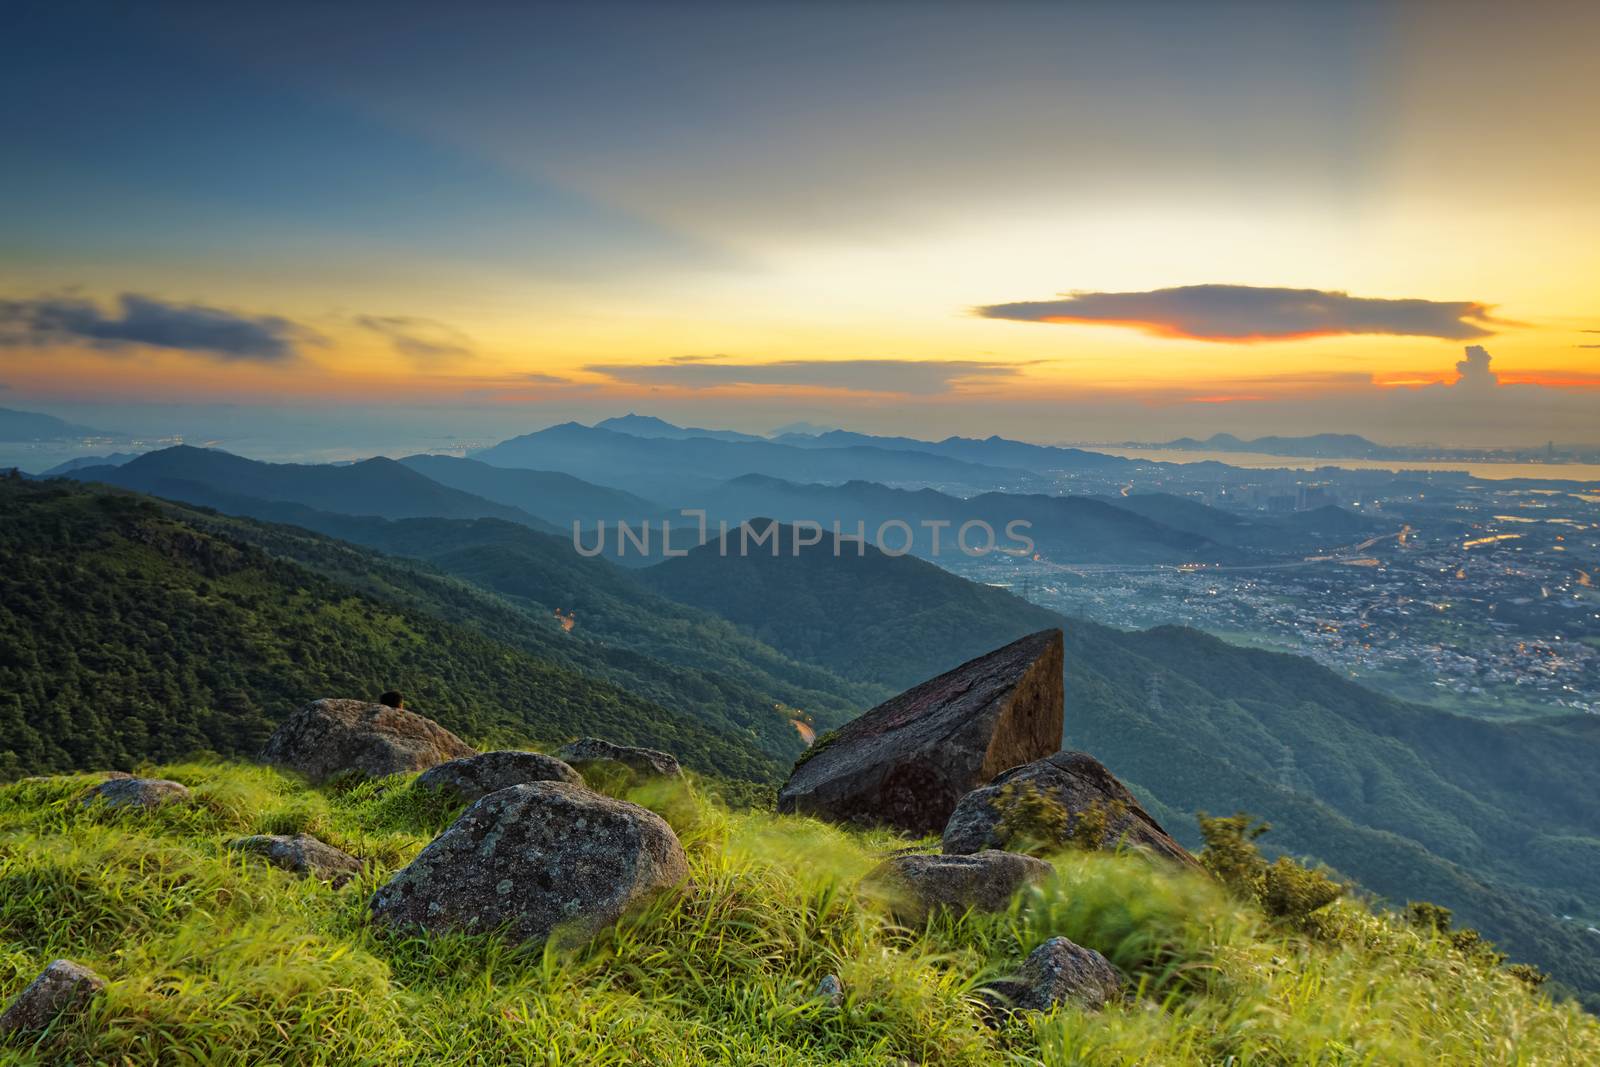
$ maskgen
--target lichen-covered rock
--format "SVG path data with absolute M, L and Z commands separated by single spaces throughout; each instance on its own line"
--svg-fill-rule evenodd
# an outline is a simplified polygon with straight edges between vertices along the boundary
M 986 998 L 1000 1010 L 1048 1011 L 1071 1001 L 1096 1011 L 1123 996 L 1123 980 L 1116 968 L 1099 952 L 1080 946 L 1064 937 L 1053 937 L 1030 953 L 1015 978 L 990 983 L 983 991 Z
M 1002 771 L 1059 750 L 1064 717 L 1063 636 L 1059 629 L 1032 634 L 925 682 L 876 707 L 846 725 L 799 762 L 779 794 L 778 811 L 813 815 L 835 821 L 888 825 L 919 835 L 939 832 L 962 796 Z
M 256 835 L 238 839 L 230 843 L 230 848 L 264 858 L 268 863 L 303 876 L 330 882 L 338 888 L 361 873 L 362 865 L 359 859 L 309 834 L 300 833 L 293 835 Z
M 180 783 L 171 780 L 128 777 L 115 777 L 94 786 L 82 801 L 85 806 L 100 804 L 115 808 L 139 807 L 149 809 L 169 803 L 190 799 L 190 791 Z
M 895 915 L 909 922 L 920 922 L 934 910 L 942 908 L 958 912 L 973 910 L 996 912 L 1006 910 L 1014 896 L 1026 886 L 1043 882 L 1054 870 L 1049 864 L 1032 856 L 1001 851 L 988 851 L 963 856 L 908 854 L 893 856 L 868 875 L 868 883 L 885 895 Z
M 561 781 L 576 785 L 584 785 L 583 775 L 562 760 L 541 753 L 525 751 L 492 751 L 442 763 L 423 772 L 414 782 L 415 788 L 445 791 L 461 801 L 471 803 L 490 793 L 515 785 L 544 781 Z
M 295 771 L 317 782 L 348 772 L 373 777 L 424 770 L 445 761 L 476 754 L 475 750 L 438 723 L 414 712 L 362 700 L 325 698 L 306 704 L 274 731 L 260 755 L 264 762 Z
M 1024 788 L 1034 790 L 1057 806 L 1068 816 L 1057 844 L 1066 848 L 1079 819 L 1092 810 L 1105 820 L 1104 847 L 1126 846 L 1139 848 L 1186 866 L 1199 866 L 1190 853 L 1170 837 L 1129 791 L 1109 770 L 1088 754 L 1077 752 L 1058 752 L 1039 760 L 1001 773 L 987 785 L 964 796 L 951 815 L 943 831 L 942 846 L 946 854 L 971 854 L 985 849 L 1006 848 L 1013 832 L 1005 817 L 1005 798 Z
M 641 774 L 676 778 L 682 774 L 678 760 L 670 754 L 649 748 L 616 745 L 602 739 L 586 737 L 570 742 L 555 753 L 558 758 L 581 769 L 584 764 L 610 761 Z
M 0 1016 L 0 1039 L 15 1033 L 34 1033 L 45 1029 L 59 1017 L 81 1011 L 105 985 L 104 980 L 92 970 L 64 959 L 57 959 L 49 964 L 12 1002 Z
M 487 931 L 504 928 L 515 939 L 537 941 L 558 933 L 564 938 L 586 936 L 659 892 L 682 884 L 689 871 L 679 839 L 663 819 L 646 809 L 561 781 L 511 786 L 483 797 L 372 896 L 373 918 L 390 925 L 431 930 Z

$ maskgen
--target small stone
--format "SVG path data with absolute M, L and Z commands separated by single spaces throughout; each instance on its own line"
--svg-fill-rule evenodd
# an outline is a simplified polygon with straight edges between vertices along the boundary
M 291 835 L 258 835 L 237 839 L 228 847 L 264 858 L 271 864 L 304 876 L 332 883 L 337 889 L 362 873 L 362 863 L 357 858 L 309 834 Z
M 915 854 L 897 855 L 883 862 L 868 877 L 868 882 L 883 889 L 896 916 L 908 922 L 920 922 L 935 909 L 943 908 L 961 912 L 971 909 L 990 912 L 1004 911 L 1016 894 L 1026 886 L 1040 884 L 1053 873 L 1053 868 L 1041 859 L 1017 853 L 989 850 L 970 855 L 956 856 Z
M 837 975 L 829 974 L 821 979 L 812 998 L 823 1001 L 831 1007 L 838 1008 L 844 1004 L 844 992 L 841 981 Z
M 585 737 L 569 743 L 554 753 L 558 758 L 572 765 L 607 761 L 623 765 L 640 774 L 677 778 L 682 772 L 678 760 L 670 754 L 649 748 L 616 745 L 602 739 Z
M 469 804 L 492 792 L 515 785 L 544 781 L 561 781 L 577 785 L 585 784 L 581 774 L 562 760 L 538 752 L 522 751 L 493 751 L 443 762 L 423 772 L 414 782 L 415 788 L 439 790 L 451 794 L 459 801 Z
M 92 970 L 64 959 L 57 959 L 48 965 L 12 1002 L 0 1016 L 0 1038 L 16 1033 L 34 1033 L 45 1029 L 59 1017 L 80 1012 L 105 986 L 105 981 Z
M 108 779 L 94 787 L 84 799 L 83 806 L 89 806 L 98 802 L 110 808 L 139 807 L 149 809 L 173 802 L 188 800 L 191 796 L 189 790 L 181 784 L 172 780 L 126 777 Z
M 1099 1010 L 1123 996 L 1123 981 L 1119 971 L 1101 954 L 1058 936 L 1045 941 L 1029 955 L 1014 978 L 992 983 L 982 992 L 998 1012 L 1023 1011 L 1047 1011 L 1071 1001 L 1091 1010 Z

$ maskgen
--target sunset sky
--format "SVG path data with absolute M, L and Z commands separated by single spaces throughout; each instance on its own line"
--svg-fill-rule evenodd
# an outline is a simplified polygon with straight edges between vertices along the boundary
M 718 5 L 670 6 L 81 4 L 7 5 L 0 47 L 0 406 L 209 433 L 227 411 L 293 412 L 296 419 L 391 412 L 489 434 L 637 410 L 692 423 L 762 430 L 792 419 L 891 432 L 1004 434 L 1044 441 L 1155 439 L 1200 432 L 1361 432 L 1381 440 L 1506 444 L 1600 440 L 1600 5 Z

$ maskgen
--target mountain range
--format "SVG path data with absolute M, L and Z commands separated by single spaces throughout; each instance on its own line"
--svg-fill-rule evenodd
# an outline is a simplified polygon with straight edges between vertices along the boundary
M 765 437 L 728 430 L 693 427 L 681 427 L 656 417 L 630 413 L 624 416 L 608 418 L 594 424 L 594 428 L 627 434 L 638 437 L 679 439 L 701 437 L 727 441 L 766 441 Z
M 1358 435 L 1329 433 L 1301 436 L 1267 436 L 1246 440 L 1229 433 L 1217 433 L 1203 440 L 1187 437 L 1159 443 L 1141 444 L 1129 442 L 1130 446 L 1156 449 L 1225 452 L 1243 452 L 1299 458 L 1402 458 L 1403 454 L 1413 450 L 1392 448 L 1378 444 Z
M 442 484 L 397 461 L 379 457 L 350 464 L 274 464 L 249 459 L 217 450 L 177 446 L 145 454 L 118 466 L 82 467 L 66 473 L 78 481 L 103 483 L 230 511 L 232 500 L 243 499 L 292 504 L 335 513 L 393 518 L 432 517 L 465 518 L 494 517 L 548 529 L 554 528 L 517 507 L 494 502 Z
M 1421 897 L 1449 905 L 1513 951 L 1582 990 L 1600 994 L 1599 937 L 1561 915 L 1594 916 L 1600 871 L 1599 719 L 1559 715 L 1531 722 L 1486 722 L 1385 698 L 1301 658 L 1243 649 L 1177 626 L 1131 634 L 1053 613 L 915 558 L 859 549 L 723 555 L 712 544 L 636 571 L 582 558 L 533 511 L 607 502 L 638 509 L 655 501 L 555 473 L 428 456 L 325 467 L 261 463 L 182 447 L 73 475 L 173 497 L 250 519 L 57 483 L 7 482 L 8 632 L 5 717 L 9 772 L 205 749 L 246 752 L 265 724 L 306 696 L 402 684 L 441 709 L 441 721 L 470 733 L 544 737 L 585 730 L 586 701 L 618 738 L 670 748 L 701 769 L 771 784 L 802 746 L 799 729 L 827 730 L 896 690 L 1028 632 L 1059 625 L 1067 631 L 1067 743 L 1100 756 L 1183 841 L 1195 842 L 1194 812 L 1246 809 L 1273 822 L 1278 847 L 1324 861 L 1395 903 Z M 1365 534 L 1366 519 L 1333 509 L 1260 522 L 1153 493 L 1105 498 L 1037 498 L 1036 503 L 1069 533 L 1095 529 L 1099 544 L 1251 552 L 1285 532 L 1313 538 Z M 906 508 L 926 516 L 980 500 L 850 481 L 831 486 L 759 476 L 714 485 L 740 511 L 760 503 Z M 752 443 L 656 439 L 647 448 L 746 448 Z M 507 504 L 433 480 L 416 467 L 528 505 Z M 1008 508 L 1035 497 L 996 494 Z
M 993 436 L 981 439 L 952 436 L 936 442 L 903 436 L 878 436 L 833 429 L 816 435 L 791 433 L 774 438 L 775 443 L 810 448 L 870 447 L 932 454 L 974 463 L 1043 472 L 1092 469 L 1104 470 L 1130 466 L 1133 462 L 1123 458 L 1076 448 L 1040 445 Z
M 619 488 L 673 506 L 693 506 L 698 496 L 719 483 L 753 472 L 800 482 L 842 482 L 857 478 L 890 483 L 964 487 L 980 491 L 1003 485 L 1027 486 L 1035 480 L 1027 473 L 916 451 L 861 445 L 836 448 L 804 448 L 760 440 L 732 441 L 703 437 L 647 438 L 574 423 L 566 423 L 502 442 L 468 456 L 494 466 L 566 472 L 584 480 Z
M 11 442 L 54 441 L 91 437 L 116 437 L 120 435 L 72 423 L 54 416 L 38 413 L 0 408 L 0 441 Z
M 705 487 L 690 499 L 707 514 L 708 533 L 714 536 L 718 521 L 734 526 L 755 516 L 863 531 L 870 542 L 882 528 L 885 547 L 908 550 L 928 558 L 958 557 L 963 537 L 973 552 L 991 543 L 981 525 L 961 533 L 967 522 L 986 522 L 995 549 L 1032 554 L 1063 564 L 1131 564 L 1234 563 L 1263 558 L 1296 557 L 1360 540 L 1378 530 L 1373 520 L 1333 507 L 1281 516 L 1242 516 L 1164 493 L 1101 497 L 989 492 L 962 498 L 930 488 L 902 489 L 858 479 L 835 485 L 792 482 L 765 474 L 747 474 Z M 675 547 L 688 548 L 699 542 L 698 523 L 653 500 L 561 472 L 502 467 L 459 457 L 420 454 L 397 461 L 379 458 L 341 465 L 269 464 L 213 450 L 179 446 L 140 456 L 118 466 L 86 466 L 65 471 L 63 476 L 129 488 L 239 514 L 308 524 L 291 509 L 388 518 L 499 518 L 548 532 L 595 529 L 603 521 L 612 530 L 608 555 L 627 563 L 642 564 L 662 557 L 661 522 L 672 522 Z M 648 554 L 622 555 L 614 524 L 653 522 L 659 533 Z M 268 515 L 259 503 L 283 505 Z

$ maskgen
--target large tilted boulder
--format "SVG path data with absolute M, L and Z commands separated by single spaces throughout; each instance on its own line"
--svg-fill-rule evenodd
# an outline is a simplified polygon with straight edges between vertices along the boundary
M 105 986 L 104 980 L 92 970 L 65 959 L 57 959 L 49 964 L 11 1003 L 0 1016 L 0 1040 L 15 1034 L 35 1033 L 45 1029 L 59 1017 L 81 1011 Z
M 95 786 L 83 799 L 84 806 L 99 804 L 113 808 L 155 808 L 165 804 L 189 800 L 191 795 L 189 790 L 180 783 L 171 780 L 142 778 L 124 776 L 111 778 Z
M 461 802 L 471 803 L 490 793 L 515 785 L 544 781 L 560 781 L 578 785 L 585 784 L 581 774 L 562 760 L 541 753 L 526 751 L 492 751 L 441 763 L 423 772 L 414 783 L 415 788 L 443 791 Z
M 780 812 L 811 814 L 834 821 L 889 825 L 917 835 L 940 832 L 961 797 L 1006 769 L 1040 758 L 1060 748 L 1064 711 L 1062 631 L 1048 630 L 1031 635 L 920 684 L 865 713 L 822 741 L 799 763 L 778 796 Z
M 1183 864 L 1198 866 L 1192 855 L 1166 833 L 1123 784 L 1094 758 L 1082 752 L 1060 752 L 1001 773 L 988 784 L 967 794 L 956 807 L 944 829 L 942 847 L 946 854 L 967 854 L 1012 846 L 1017 829 L 1007 815 L 1023 791 L 1033 792 L 1063 809 L 1067 817 L 1055 845 L 1068 846 L 1079 820 L 1088 812 L 1106 821 L 1101 847 L 1135 847 Z M 1048 847 L 1053 842 L 1029 842 Z
M 513 939 L 539 941 L 559 932 L 564 936 L 582 937 L 613 921 L 657 893 L 683 883 L 689 871 L 682 847 L 668 824 L 649 810 L 565 782 L 541 782 L 507 788 L 483 797 L 372 896 L 371 909 L 376 920 L 396 927 L 483 932 L 504 928 Z
M 316 783 L 349 771 L 372 777 L 423 770 L 445 761 L 476 754 L 474 749 L 439 724 L 414 712 L 361 700 L 325 698 L 306 704 L 274 731 L 261 754 L 262 761 L 301 773 Z
M 311 835 L 302 833 L 293 835 L 255 835 L 235 840 L 228 845 L 232 849 L 260 857 L 270 864 L 303 876 L 332 883 L 337 888 L 361 874 L 362 864 L 359 859 Z
M 1025 887 L 1041 883 L 1054 872 L 1050 864 L 1026 854 L 1000 851 L 988 851 L 962 856 L 911 854 L 893 856 L 869 873 L 867 883 L 886 898 L 896 917 L 916 923 L 938 908 L 960 913 L 969 910 L 993 912 L 1005 911 L 1014 896 Z
M 581 769 L 586 765 L 609 763 L 625 767 L 636 773 L 647 776 L 678 777 L 682 772 L 678 761 L 672 754 L 649 748 L 618 745 L 602 739 L 585 737 L 566 744 L 554 753 L 558 758 Z
M 1047 1011 L 1071 1002 L 1096 1011 L 1122 998 L 1124 980 L 1115 967 L 1100 953 L 1078 945 L 1065 937 L 1052 937 L 1030 953 L 1015 977 L 990 983 L 982 993 L 1000 1011 Z

